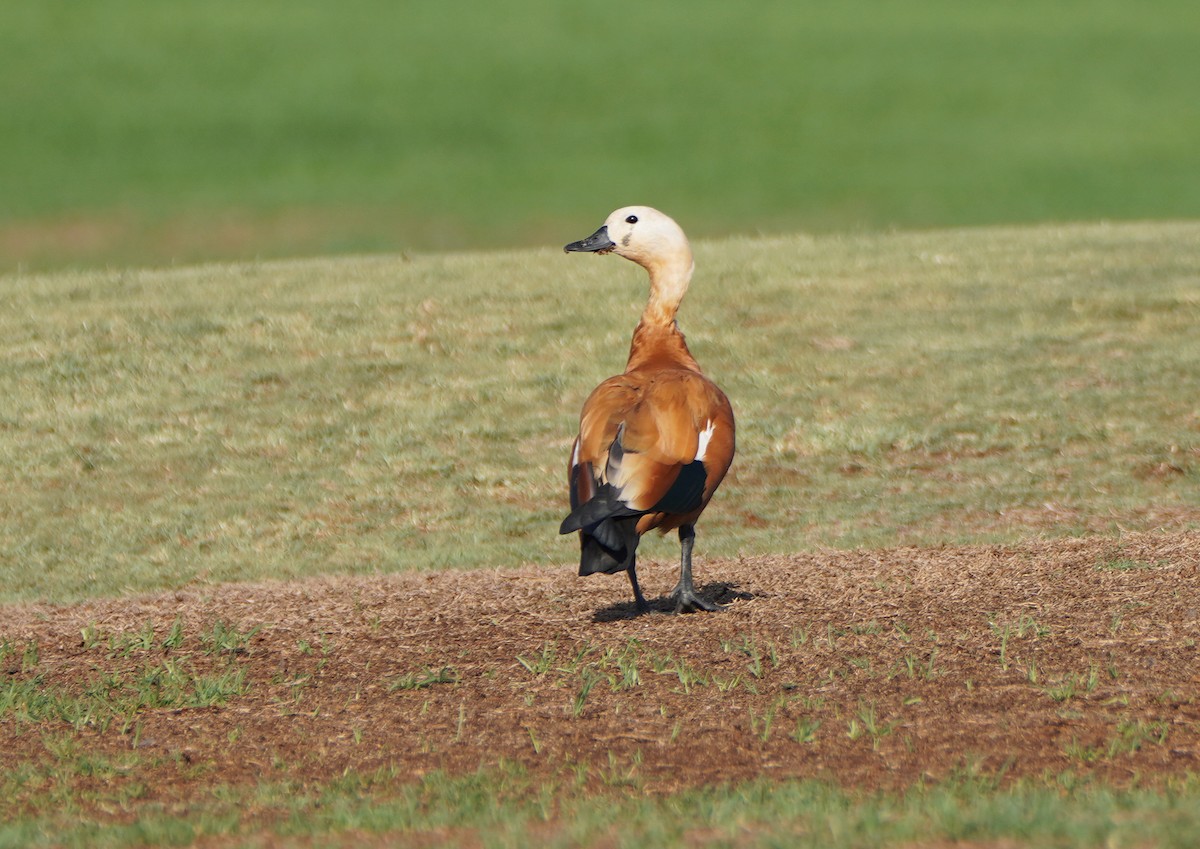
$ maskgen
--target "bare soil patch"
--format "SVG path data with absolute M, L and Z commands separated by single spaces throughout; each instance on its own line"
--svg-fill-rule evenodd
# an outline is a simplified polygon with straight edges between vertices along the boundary
M 74 778 L 77 789 L 137 785 L 123 817 L 143 803 L 184 804 L 213 786 L 286 779 L 318 785 L 348 773 L 393 768 L 413 777 L 518 762 L 533 776 L 639 787 L 649 793 L 758 777 L 817 778 L 863 788 L 898 788 L 970 773 L 1012 778 L 1071 772 L 1120 784 L 1166 780 L 1200 768 L 1200 590 L 1200 533 L 1165 533 L 994 546 L 820 553 L 697 562 L 700 592 L 729 606 L 720 614 L 634 616 L 625 577 L 576 578 L 570 566 L 239 585 L 77 605 L 0 607 L 0 638 L 13 648 L 0 663 L 0 689 L 34 680 L 46 693 L 92 693 L 103 676 L 129 679 L 149 664 L 170 660 L 199 674 L 244 669 L 242 692 L 207 708 L 139 709 L 131 721 L 75 727 L 60 719 L 0 714 L 0 769 L 44 765 L 62 756 L 62 739 L 74 739 L 74 750 L 124 766 Z M 218 620 L 244 633 L 260 628 L 243 647 L 218 649 L 200 639 Z M 649 562 L 642 569 L 648 597 L 674 584 L 675 564 Z M 133 638 L 152 628 L 154 647 L 131 649 Z M 173 648 L 161 645 L 174 625 L 184 640 Z

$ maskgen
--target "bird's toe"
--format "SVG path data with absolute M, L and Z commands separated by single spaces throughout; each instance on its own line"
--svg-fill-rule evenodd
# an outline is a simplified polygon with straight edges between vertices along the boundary
M 674 613 L 690 613 L 702 611 L 711 612 L 717 612 L 725 610 L 724 606 L 708 600 L 693 592 L 674 592 L 670 598 L 674 603 Z

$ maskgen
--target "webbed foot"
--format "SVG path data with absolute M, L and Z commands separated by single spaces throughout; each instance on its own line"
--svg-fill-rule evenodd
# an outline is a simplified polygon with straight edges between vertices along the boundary
M 668 597 L 674 604 L 674 612 L 678 614 L 703 611 L 710 612 L 717 612 L 725 610 L 724 606 L 703 598 L 691 588 L 686 588 L 677 586 Z

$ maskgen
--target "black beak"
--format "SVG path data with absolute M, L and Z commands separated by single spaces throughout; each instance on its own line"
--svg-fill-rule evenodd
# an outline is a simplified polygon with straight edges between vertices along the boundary
M 585 239 L 567 244 L 564 248 L 564 252 L 588 252 L 607 253 L 617 246 L 609 237 L 606 225 L 601 227 L 594 233 Z

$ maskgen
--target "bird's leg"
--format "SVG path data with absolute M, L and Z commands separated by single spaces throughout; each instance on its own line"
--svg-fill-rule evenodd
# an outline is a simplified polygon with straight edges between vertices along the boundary
M 680 578 L 670 597 L 675 603 L 675 612 L 679 613 L 703 610 L 712 612 L 723 610 L 722 606 L 701 598 L 696 592 L 693 584 L 691 556 L 694 543 L 695 533 L 693 525 L 681 525 L 678 532 L 681 545 L 681 559 Z
M 627 572 L 631 583 L 635 598 L 635 604 L 637 613 L 643 613 L 649 611 L 649 606 L 645 598 L 640 589 L 636 574 L 636 555 L 631 556 Z

